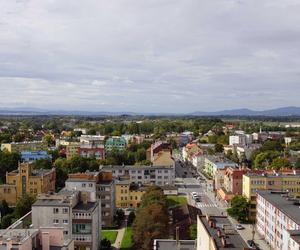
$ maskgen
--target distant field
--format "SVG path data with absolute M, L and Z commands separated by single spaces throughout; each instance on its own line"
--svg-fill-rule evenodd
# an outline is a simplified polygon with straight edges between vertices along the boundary
M 127 227 L 122 241 L 120 250 L 127 250 L 131 249 L 133 245 L 132 236 L 133 234 L 132 227 Z
M 106 238 L 107 239 L 112 243 L 110 244 L 114 244 L 117 236 L 118 232 L 114 230 L 102 230 L 101 232 L 102 236 L 101 234 L 102 239 Z
M 177 206 L 179 206 L 187 204 L 187 200 L 185 196 L 167 196 L 167 201 L 168 207 Z

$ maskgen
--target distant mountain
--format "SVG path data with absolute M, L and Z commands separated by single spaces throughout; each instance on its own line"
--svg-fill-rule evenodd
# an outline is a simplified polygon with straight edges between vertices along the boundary
M 212 112 L 202 112 L 200 111 L 191 113 L 188 115 L 197 116 L 300 116 L 300 107 L 296 107 L 290 106 L 292 107 L 285 107 L 267 110 L 262 111 L 258 111 L 247 109 L 239 109 L 227 110 Z
M 211 112 L 204 112 L 200 111 L 189 113 L 161 113 L 131 112 L 118 112 L 96 111 L 77 111 L 55 110 L 50 110 L 35 108 L 26 107 L 20 108 L 10 108 L 0 107 L 0 115 L 67 115 L 90 116 L 118 116 L 123 115 L 134 116 L 138 115 L 153 116 L 300 116 L 300 107 L 294 107 L 285 107 L 267 110 L 261 111 L 257 111 L 245 108 L 241 109 L 236 109 L 219 111 Z

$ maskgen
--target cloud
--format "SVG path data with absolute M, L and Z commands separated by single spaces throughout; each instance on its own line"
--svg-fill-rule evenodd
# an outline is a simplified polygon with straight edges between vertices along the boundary
M 110 1 L 98 0 L 76 1 L 40 0 L 2 0 L 0 4 L 0 97 L 2 106 L 31 106 L 52 109 L 67 109 L 119 111 L 125 108 L 129 111 L 146 111 L 187 112 L 197 110 L 211 110 L 246 107 L 260 109 L 292 105 L 300 105 L 298 95 L 300 88 L 299 82 L 300 64 L 299 54 L 300 32 L 300 2 L 295 0 L 256 0 L 252 1 L 240 0 L 190 0 L 186 1 L 170 0 L 151 0 L 147 1 L 131 0 Z

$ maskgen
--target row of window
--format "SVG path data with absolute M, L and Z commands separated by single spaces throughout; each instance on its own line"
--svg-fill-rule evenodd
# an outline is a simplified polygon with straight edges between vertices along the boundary
M 60 208 L 53 208 L 53 214 L 57 214 L 60 213 Z M 67 214 L 69 212 L 69 208 L 62 208 L 62 212 L 63 214 Z
M 59 224 L 60 222 L 60 220 L 58 219 L 53 219 L 53 224 Z M 68 224 L 69 223 L 67 219 L 63 219 L 62 222 L 64 224 Z

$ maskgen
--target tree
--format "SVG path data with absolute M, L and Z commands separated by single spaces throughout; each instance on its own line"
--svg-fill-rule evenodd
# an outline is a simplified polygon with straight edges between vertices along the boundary
M 195 240 L 197 237 L 197 224 L 193 224 L 189 227 L 189 231 L 191 240 Z
M 281 158 L 280 157 L 273 159 L 273 160 L 271 164 L 271 168 L 277 170 L 279 170 L 286 167 L 290 167 L 291 166 L 290 161 L 286 158 Z
M 300 158 L 298 158 L 295 164 L 295 168 L 298 169 L 300 169 Z
M 33 167 L 36 169 L 51 169 L 52 165 L 52 163 L 50 159 L 39 159 L 33 162 Z
M 54 145 L 55 142 L 54 139 L 51 134 L 45 134 L 42 139 L 45 144 L 49 147 Z
M 21 198 L 17 201 L 15 210 L 14 212 L 16 217 L 19 218 L 23 216 L 29 212 L 30 210 L 31 212 L 31 208 L 36 199 L 36 197 L 30 194 L 25 193 Z
M 7 200 L 3 200 L 1 203 L 0 208 L 1 213 L 1 217 L 2 217 L 12 212 L 12 209 L 9 207 L 7 202 L 5 201 Z
M 214 147 L 215 151 L 215 152 L 220 153 L 224 151 L 224 148 L 222 144 L 217 143 L 217 145 L 216 143 Z
M 101 240 L 101 250 L 110 250 L 111 248 L 111 242 L 107 239 L 105 238 Z
M 231 207 L 227 209 L 228 214 L 236 219 L 240 222 L 244 222 L 248 220 L 249 214 L 249 203 L 245 197 L 240 195 L 236 195 L 231 201 Z
M 136 217 L 135 212 L 133 211 L 131 211 L 128 216 L 127 221 L 127 225 L 130 226 L 131 226 L 134 221 Z
M 148 188 L 145 194 L 143 195 L 141 204 L 136 214 L 136 218 L 133 225 L 133 238 L 135 249 L 147 250 L 153 248 L 153 240 L 157 238 L 167 238 L 169 233 L 168 227 L 169 219 L 166 199 L 161 188 L 153 186 Z
M 4 216 L 3 216 L 1 220 L 1 228 L 4 229 L 5 229 L 11 225 L 14 219 L 14 215 L 12 214 L 8 214 Z
M 116 225 L 120 227 L 122 223 L 125 218 L 125 214 L 123 210 L 121 209 L 117 209 L 115 214 L 114 217 L 114 221 L 116 224 Z
M 278 157 L 279 155 L 280 157 L 280 152 L 276 151 L 267 151 L 260 153 L 256 155 L 254 162 L 255 169 L 256 168 L 264 167 L 263 168 L 269 167 L 270 163 L 274 160 L 273 159 Z

